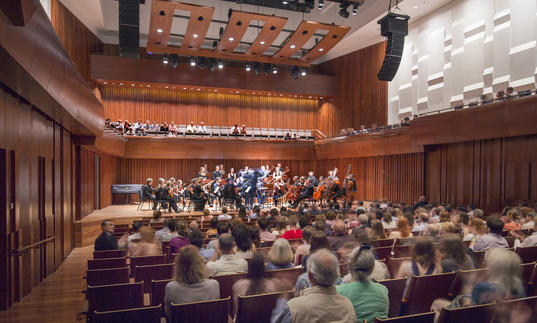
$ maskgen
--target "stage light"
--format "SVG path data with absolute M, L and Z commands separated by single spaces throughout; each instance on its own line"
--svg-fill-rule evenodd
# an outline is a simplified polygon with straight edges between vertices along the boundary
M 324 0 L 318 0 L 318 9 L 321 10 L 324 8 Z
M 162 33 L 164 31 L 162 29 L 158 28 L 157 31 L 158 33 Z
M 344 18 L 348 18 L 349 16 L 349 12 L 347 10 L 350 5 L 350 4 L 346 2 L 342 2 L 339 7 L 341 8 L 339 12 L 339 15 Z
M 279 73 L 278 72 L 277 66 L 275 65 L 273 65 L 272 69 L 272 73 L 275 74 Z
M 198 38 L 198 34 L 193 34 L 193 38 Z
M 179 61 L 179 58 L 177 54 L 172 54 L 171 56 L 170 54 L 170 60 L 169 58 L 170 63 L 170 66 L 175 69 L 178 65 Z
M 287 5 L 288 3 L 288 1 L 287 0 L 283 0 L 282 3 L 283 5 Z
M 298 79 L 299 75 L 299 67 L 295 66 L 291 66 L 291 74 L 292 78 L 297 79 Z
M 207 65 L 207 59 L 204 57 L 198 57 L 198 59 L 197 64 L 200 69 L 204 69 Z
M 190 66 L 192 66 L 192 67 L 196 65 L 196 61 L 194 57 L 193 56 L 190 60 Z
M 218 61 L 218 67 L 219 69 L 223 69 L 224 66 L 223 61 Z
M 290 48 L 293 49 L 297 46 L 294 45 L 291 45 Z
M 261 72 L 261 64 L 259 62 L 255 62 L 252 67 L 254 75 L 258 76 Z
M 353 4 L 352 15 L 357 15 L 358 11 L 358 3 L 355 3 Z
M 302 76 L 306 76 L 307 72 L 306 74 L 306 69 L 305 68 L 301 68 L 300 73 Z
M 272 70 L 272 68 L 271 64 L 263 64 L 263 72 L 267 75 L 271 74 Z
M 245 70 L 248 72 L 251 71 L 251 65 L 250 64 L 246 64 L 245 66 Z
M 169 62 L 168 57 L 165 53 L 162 57 L 162 63 L 164 64 L 168 64 Z
M 217 63 L 215 58 L 209 58 L 209 71 L 213 72 L 215 71 L 217 67 Z
M 315 1 L 313 0 L 305 0 L 305 6 L 310 9 L 314 9 L 315 5 Z

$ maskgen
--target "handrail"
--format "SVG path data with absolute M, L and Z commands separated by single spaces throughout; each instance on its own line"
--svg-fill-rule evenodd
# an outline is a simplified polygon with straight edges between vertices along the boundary
M 324 134 L 324 133 L 317 129 L 312 129 L 318 134 L 319 138 L 319 139 L 323 139 L 327 137 L 328 136 Z
M 36 249 L 42 245 L 44 245 L 55 240 L 55 236 L 52 236 L 47 238 L 27 246 L 17 249 L 12 250 L 11 254 L 14 256 L 17 256 L 21 255 L 26 252 L 30 249 Z

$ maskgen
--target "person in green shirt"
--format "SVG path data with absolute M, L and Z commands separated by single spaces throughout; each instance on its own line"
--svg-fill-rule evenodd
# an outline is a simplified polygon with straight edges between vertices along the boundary
M 389 304 L 388 291 L 385 286 L 376 282 L 370 280 L 369 277 L 373 270 L 375 262 L 375 257 L 367 244 L 356 248 L 351 252 L 349 266 L 352 282 L 341 285 L 337 287 L 338 294 L 342 295 L 349 299 L 353 305 L 356 313 L 357 322 L 363 322 L 365 319 L 368 322 L 374 322 L 376 318 L 387 318 Z

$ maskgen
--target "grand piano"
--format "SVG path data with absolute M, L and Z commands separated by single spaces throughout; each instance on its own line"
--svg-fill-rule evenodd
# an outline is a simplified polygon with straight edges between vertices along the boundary
M 129 198 L 130 194 L 135 194 L 140 195 L 140 193 L 142 189 L 142 184 L 113 184 L 112 187 L 112 193 L 115 194 L 126 194 L 127 196 L 127 203 L 129 203 Z

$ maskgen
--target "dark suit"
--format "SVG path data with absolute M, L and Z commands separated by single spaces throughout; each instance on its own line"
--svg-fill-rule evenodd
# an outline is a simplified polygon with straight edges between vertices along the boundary
M 294 205 L 298 205 L 302 200 L 312 197 L 314 191 L 314 187 L 311 185 L 307 186 L 304 186 L 299 196 L 295 202 L 294 201 Z
M 196 211 L 203 211 L 206 203 L 208 199 L 204 196 L 202 196 L 202 194 L 203 190 L 199 184 L 197 184 L 193 186 L 193 192 L 191 198 L 194 203 L 196 207 L 195 208 Z
M 146 185 L 142 187 L 142 196 L 144 200 L 152 200 L 153 202 L 153 209 L 156 209 L 156 197 L 153 193 L 153 189 L 150 185 Z
M 103 231 L 95 241 L 94 248 L 95 251 L 112 250 L 116 250 L 119 248 L 115 238 L 114 235 L 108 232 Z

